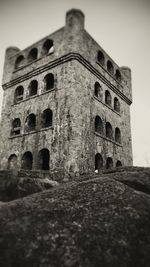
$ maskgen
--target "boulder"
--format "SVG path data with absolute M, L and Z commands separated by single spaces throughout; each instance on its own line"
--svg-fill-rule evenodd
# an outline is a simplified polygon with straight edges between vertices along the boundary
M 149 267 L 150 263 L 150 199 L 149 195 L 134 189 L 110 177 L 108 172 L 107 177 L 103 176 L 91 179 L 63 184 L 43 192 L 37 193 L 30 196 L 6 203 L 0 206 L 0 267 L 7 267 L 88 267 Z

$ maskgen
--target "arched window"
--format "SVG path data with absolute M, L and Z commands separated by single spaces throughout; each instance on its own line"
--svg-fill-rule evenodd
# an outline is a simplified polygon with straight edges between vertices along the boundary
M 17 118 L 13 120 L 12 125 L 11 135 L 19 135 L 20 134 L 21 126 L 21 122 L 19 118 Z
M 33 96 L 37 94 L 38 83 L 37 80 L 32 80 L 29 85 L 29 89 L 28 87 L 29 91 L 29 96 Z
M 97 58 L 98 62 L 102 65 L 104 65 L 105 60 L 104 55 L 101 51 L 98 51 Z
M 121 161 L 118 160 L 116 163 L 116 167 L 121 167 L 122 165 Z
M 52 126 L 53 120 L 53 113 L 51 109 L 47 109 L 43 111 L 41 118 L 41 127 L 43 128 Z
M 113 132 L 111 124 L 108 122 L 106 122 L 106 137 L 110 139 L 113 139 Z
M 95 156 L 95 171 L 99 171 L 98 172 L 103 168 L 103 159 L 101 155 L 102 154 L 97 153 Z
M 107 90 L 105 92 L 105 103 L 110 106 L 111 106 L 112 102 L 112 100 L 110 92 Z
M 115 97 L 114 100 L 114 110 L 118 112 L 120 112 L 120 103 L 117 97 Z
M 103 134 L 103 126 L 101 118 L 98 116 L 96 116 L 95 119 L 95 132 L 102 134 Z
M 32 153 L 30 151 L 26 151 L 28 152 L 25 152 L 23 156 L 22 155 L 21 168 L 24 169 L 31 170 L 32 169 L 33 159 Z
M 121 143 L 121 133 L 119 128 L 117 126 L 115 129 L 115 141 L 119 143 Z
M 43 56 L 49 54 L 53 53 L 54 50 L 53 41 L 49 39 L 48 39 L 44 42 L 42 50 L 42 54 Z
M 45 149 L 40 150 L 38 156 L 38 168 L 42 170 L 49 170 L 49 163 L 50 155 L 49 150 L 45 148 Z
M 14 154 L 10 155 L 10 157 L 8 159 L 8 169 L 16 169 L 17 165 L 17 158 L 16 154 Z
M 31 113 L 31 115 L 30 113 L 26 119 L 25 124 L 25 130 L 28 132 L 35 130 L 36 126 L 36 118 L 35 114 Z
M 108 157 L 106 161 L 106 169 L 110 169 L 113 168 L 113 161 L 111 157 Z
M 50 90 L 54 88 L 54 75 L 51 73 L 47 74 L 44 78 L 45 85 L 45 89 L 46 91 Z
M 121 74 L 119 70 L 117 68 L 116 72 L 115 77 L 116 75 L 116 79 L 120 82 L 121 82 Z
M 96 81 L 94 88 L 94 95 L 98 98 L 102 100 L 103 95 L 102 94 L 102 89 L 101 85 L 97 82 Z
M 114 68 L 112 62 L 108 60 L 107 63 L 107 69 L 109 73 L 113 75 L 114 73 Z
M 19 55 L 16 60 L 15 63 L 15 68 L 17 69 L 23 66 L 24 64 L 24 56 L 23 55 Z
M 18 86 L 15 91 L 15 95 L 14 99 L 15 97 L 14 102 L 16 103 L 23 100 L 23 96 L 24 90 L 23 86 Z
M 37 48 L 32 48 L 29 53 L 28 56 L 28 62 L 31 62 L 37 59 L 38 52 Z

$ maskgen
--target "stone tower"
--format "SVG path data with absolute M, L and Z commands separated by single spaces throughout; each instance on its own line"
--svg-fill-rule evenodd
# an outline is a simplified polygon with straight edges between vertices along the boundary
M 1 121 L 0 158 L 1 169 L 11 168 L 41 170 L 53 171 L 61 169 L 66 173 L 73 173 L 80 174 L 90 172 L 98 171 L 103 168 L 109 168 L 122 165 L 132 165 L 132 153 L 130 119 L 130 104 L 132 103 L 131 76 L 131 70 L 127 67 L 119 67 L 109 56 L 84 29 L 84 15 L 80 10 L 72 9 L 66 13 L 66 23 L 64 27 L 27 48 L 21 51 L 15 47 L 10 47 L 6 50 L 3 77 L 3 88 L 4 92 Z

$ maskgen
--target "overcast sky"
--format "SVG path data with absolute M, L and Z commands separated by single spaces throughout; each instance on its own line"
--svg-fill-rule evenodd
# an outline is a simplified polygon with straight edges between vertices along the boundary
M 4 60 L 4 55 L 6 47 L 11 46 L 16 46 L 23 49 L 47 35 L 52 33 L 61 27 L 65 24 L 65 12 L 72 8 L 78 8 L 82 10 L 85 15 L 85 28 L 112 58 L 120 66 L 129 66 L 132 71 L 133 103 L 131 107 L 132 141 L 134 165 L 150 166 L 150 50 L 150 0 L 0 0 L 0 32 L 1 36 L 0 41 L 0 83 L 2 83 L 2 75 Z M 2 100 L 2 87 L 0 90 L 0 111 Z

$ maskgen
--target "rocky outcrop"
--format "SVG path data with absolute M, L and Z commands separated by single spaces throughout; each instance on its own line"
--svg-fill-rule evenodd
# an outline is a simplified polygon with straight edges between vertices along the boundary
M 96 267 L 100 266 L 107 267 L 148 267 L 150 260 L 150 196 L 147 194 L 130 187 L 116 180 L 116 177 L 112 178 L 120 173 L 121 177 L 125 176 L 125 171 L 121 171 L 101 175 L 96 178 L 80 181 L 67 183 L 39 193 L 1 205 L 0 210 L 0 247 L 1 251 L 0 256 L 0 267 L 53 267 L 57 266 L 61 267 Z M 137 171 L 136 177 L 140 179 L 141 173 Z
M 19 172 L 10 171 L 4 170 L 6 171 L 0 171 L 0 201 L 6 202 L 20 198 L 33 194 L 37 192 L 40 192 L 58 185 L 58 181 L 51 180 L 49 176 L 45 174 L 43 176 L 39 177 L 35 176 L 36 172 L 35 175 L 31 170 L 25 177 L 17 173 Z M 27 173 L 22 173 L 25 174 Z

